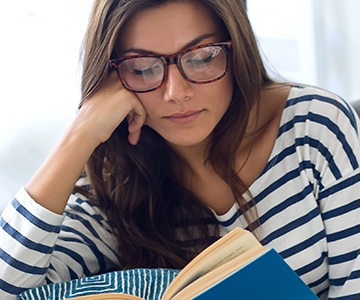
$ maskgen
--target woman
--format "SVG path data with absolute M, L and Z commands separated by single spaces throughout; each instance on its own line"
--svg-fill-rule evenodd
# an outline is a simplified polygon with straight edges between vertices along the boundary
M 239 0 L 166 1 L 142 0 L 110 1 L 95 1 L 84 45 L 82 92 L 82 102 L 77 117 L 39 170 L 19 192 L 2 216 L 0 286 L 2 299 L 11 299 L 25 289 L 51 282 L 59 282 L 117 269 L 142 268 L 181 268 L 207 245 L 236 226 L 250 229 L 261 243 L 275 248 L 321 299 L 354 299 L 360 296 L 359 219 L 360 158 L 359 121 L 347 103 L 331 93 L 316 88 L 271 81 L 266 73 L 245 11 Z M 76 192 L 69 197 L 85 164 L 87 176 L 80 179 Z

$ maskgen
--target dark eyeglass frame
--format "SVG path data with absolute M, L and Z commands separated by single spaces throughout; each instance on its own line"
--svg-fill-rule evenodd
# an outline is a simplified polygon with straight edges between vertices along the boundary
M 119 78 L 123 86 L 127 89 L 133 92 L 140 93 L 150 92 L 155 90 L 161 87 L 165 81 L 167 77 L 168 71 L 168 66 L 171 64 L 176 64 L 180 72 L 185 79 L 192 83 L 197 84 L 206 84 L 214 82 L 221 79 L 228 73 L 229 67 L 229 62 L 231 45 L 231 41 L 224 42 L 217 42 L 204 44 L 195 46 L 190 48 L 170 55 L 159 55 L 155 54 L 139 55 L 135 55 L 127 56 L 115 59 L 111 59 L 109 62 L 110 69 L 116 70 Z M 203 81 L 194 80 L 188 77 L 185 73 L 180 63 L 181 57 L 187 53 L 195 50 L 213 46 L 220 46 L 225 51 L 226 63 L 225 69 L 223 73 L 214 79 Z M 163 77 L 161 81 L 156 87 L 146 90 L 139 91 L 128 87 L 125 81 L 119 71 L 119 66 L 123 61 L 135 58 L 140 58 L 145 57 L 157 58 L 161 60 L 164 64 L 164 72 Z

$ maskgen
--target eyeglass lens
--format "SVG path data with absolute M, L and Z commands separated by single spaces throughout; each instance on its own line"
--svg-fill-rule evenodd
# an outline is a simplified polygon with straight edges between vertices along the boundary
M 180 70 L 184 77 L 188 80 L 195 83 L 205 83 L 214 80 L 223 75 L 226 70 L 226 51 L 220 46 L 208 46 L 206 47 L 197 49 L 187 52 L 180 56 L 177 63 Z M 136 57 L 122 61 L 117 69 L 125 85 L 132 90 L 137 91 L 145 91 L 153 89 L 161 85 L 165 76 L 165 61 L 158 57 Z

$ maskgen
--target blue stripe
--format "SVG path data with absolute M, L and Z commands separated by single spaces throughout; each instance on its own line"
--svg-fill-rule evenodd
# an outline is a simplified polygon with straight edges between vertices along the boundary
M 324 187 L 322 184 L 322 180 L 321 173 L 317 170 L 315 165 L 312 162 L 308 161 L 302 161 L 300 164 L 300 169 L 305 170 L 310 169 L 308 170 L 312 170 L 314 178 L 318 183 L 318 187 L 321 189 L 325 188 Z
M 340 179 L 342 175 L 339 169 L 335 163 L 332 153 L 323 145 L 321 141 L 305 136 L 306 137 L 296 139 L 296 143 L 295 141 L 296 146 L 300 146 L 309 145 L 309 146 L 318 150 L 326 160 L 332 173 L 336 179 Z
M 314 270 L 320 266 L 324 264 L 324 262 L 327 258 L 327 252 L 322 252 L 320 257 L 319 258 L 304 266 L 294 271 L 300 276 Z M 324 280 L 324 279 L 318 279 L 320 280 L 312 283 L 314 286 L 317 285 L 321 284 Z M 325 276 L 325 281 L 328 277 L 329 276 Z
M 285 258 L 290 257 L 300 252 L 309 247 L 326 238 L 326 236 L 324 230 L 323 230 L 319 232 L 310 237 L 299 244 L 289 248 L 285 250 L 278 254 L 280 254 Z
M 13 207 L 26 219 L 34 225 L 39 228 L 47 232 L 52 232 L 59 233 L 61 227 L 60 226 L 56 226 L 46 223 L 33 215 L 23 206 L 21 204 L 16 198 L 12 202 Z
M 80 205 L 76 204 L 68 204 L 67 207 L 71 209 L 70 210 L 86 215 L 99 222 L 100 223 L 104 221 L 104 218 L 99 214 L 91 214 L 82 207 Z M 70 212 L 66 211 L 65 211 L 66 214 Z
M 50 269 L 51 270 L 55 272 L 56 273 L 58 273 L 55 269 L 53 265 L 52 266 L 51 262 L 48 268 L 48 272 L 47 270 L 48 274 Z M 45 279 L 47 284 L 53 283 L 52 279 L 51 281 L 47 276 Z
M 288 148 L 292 148 L 292 150 L 293 150 L 291 154 L 296 152 L 296 147 L 304 146 L 307 145 L 318 150 L 324 158 L 325 158 L 329 165 L 329 167 L 335 178 L 337 179 L 341 178 L 341 173 L 337 166 L 336 165 L 332 155 L 328 149 L 324 146 L 322 142 L 316 139 L 310 138 L 309 136 L 305 136 L 300 138 L 296 138 L 295 141 L 294 145 L 289 146 Z M 285 149 L 288 157 L 290 154 L 290 149 Z M 321 173 L 318 170 L 317 173 Z
M 294 144 L 288 147 L 283 149 L 280 153 L 270 160 L 269 160 L 260 176 L 262 176 L 272 169 L 274 166 L 282 162 L 282 161 L 290 156 L 296 152 L 296 147 L 300 145 L 305 145 L 304 141 L 300 143 L 300 139 L 296 139 Z M 305 160 L 300 162 L 299 167 L 300 170 L 312 170 L 314 178 L 318 181 L 321 190 L 322 186 L 323 187 L 321 183 L 322 179 L 321 177 L 321 173 L 317 170 L 315 166 L 311 161 Z
M 289 207 L 300 201 L 303 201 L 308 195 L 312 194 L 313 188 L 309 185 L 303 189 L 303 190 L 296 194 L 295 194 L 281 202 L 277 205 L 270 209 L 264 214 L 260 217 L 260 223 L 263 224 L 268 220 L 273 217 L 276 217 L 277 214 L 280 213 Z M 319 213 L 316 213 L 314 215 L 315 218 Z
M 308 283 L 308 286 L 311 288 L 317 287 L 317 286 L 321 285 L 329 279 L 328 273 L 324 274 L 321 278 L 319 278 L 315 281 Z M 320 293 L 321 294 L 329 290 L 327 288 L 325 291 L 321 292 Z M 319 296 L 319 292 L 318 295 Z
M 67 268 L 70 274 L 70 278 L 73 279 L 77 279 L 79 277 L 74 270 L 67 265 Z M 85 276 L 88 276 L 93 274 L 85 274 Z
M 329 264 L 332 265 L 339 264 L 353 260 L 357 259 L 360 253 L 358 252 L 360 251 L 358 248 L 357 250 L 340 255 L 333 257 L 329 257 Z
M 294 144 L 290 146 L 286 148 L 285 148 L 279 153 L 267 162 L 266 166 L 265 167 L 260 176 L 260 177 L 262 176 L 272 168 L 276 165 L 280 163 L 286 158 L 296 152 L 296 148 Z
M 339 231 L 335 233 L 329 234 L 327 236 L 328 242 L 334 242 L 351 236 L 356 235 L 360 233 L 360 225 L 357 225 L 347 229 Z
M 254 198 L 256 204 L 260 203 L 261 201 L 282 186 L 293 179 L 298 177 L 300 172 L 307 169 L 313 169 L 313 166 L 310 162 L 307 161 L 300 163 L 299 168 L 290 171 L 270 185 L 256 196 Z M 293 204 L 306 198 L 306 196 L 313 192 L 313 188 L 310 184 L 303 189 L 303 190 L 289 198 L 284 201 L 277 206 L 268 211 L 267 213 L 260 217 L 260 223 L 262 224 L 271 217 L 285 209 Z M 241 211 L 239 209 L 229 220 L 225 221 L 219 222 L 222 226 L 227 227 L 232 225 L 237 219 L 241 215 Z M 251 208 L 254 204 L 250 201 L 249 205 Z M 315 172 L 317 177 L 319 177 L 319 173 Z
M 311 220 L 315 218 L 319 215 L 319 210 L 317 206 L 316 208 L 311 211 L 310 211 L 305 215 L 290 222 L 269 234 L 268 236 L 261 240 L 261 243 L 265 245 L 278 238 L 290 232 L 296 228 L 297 228 L 311 221 Z M 290 256 L 294 254 L 299 251 L 296 247 L 298 246 L 294 246 L 286 250 L 289 252 L 284 252 L 285 257 Z M 313 237 L 318 236 L 317 240 L 311 243 L 312 244 L 313 244 L 318 241 L 325 237 L 325 234 L 322 230 Z M 304 241 L 303 244 L 307 243 L 307 241 Z
M 83 199 L 77 196 L 75 195 L 77 194 L 72 194 L 76 197 L 77 197 L 75 201 L 77 203 L 80 205 L 84 204 L 84 203 L 88 205 L 93 208 L 96 207 L 98 207 L 98 205 L 97 205 L 93 202 L 88 199 Z
M 317 148 L 319 151 L 325 158 L 332 173 L 336 179 L 340 179 L 342 175 L 334 160 L 334 158 L 331 152 L 318 140 L 306 137 L 304 138 L 307 139 L 308 139 L 308 144 L 312 147 Z
M 325 158 L 328 163 L 331 170 L 337 180 L 342 176 L 334 161 L 331 153 L 319 140 L 313 139 L 307 136 L 305 136 L 300 138 L 296 138 L 293 144 L 284 149 L 277 155 L 268 162 L 263 171 L 261 175 L 262 176 L 273 167 L 277 164 L 281 163 L 282 161 L 296 152 L 297 147 L 303 146 L 307 145 L 311 147 L 319 150 L 319 151 Z M 310 161 L 305 161 L 300 163 L 299 168 L 306 169 L 310 169 L 314 172 L 314 177 L 321 182 L 321 174 Z
M 218 223 L 224 227 L 228 227 L 232 225 L 238 218 L 238 217 L 242 215 L 241 211 L 240 210 L 239 208 L 238 211 L 230 218 L 228 219 L 230 220 L 225 221 L 221 221 Z
M 340 278 L 334 279 L 330 279 L 330 284 L 336 286 L 342 286 L 344 285 L 346 281 L 350 280 L 359 279 L 360 277 L 360 270 L 356 270 L 352 272 L 350 272 L 352 273 L 348 276 Z M 357 299 L 359 299 L 358 297 Z
M 344 105 L 345 105 L 347 109 L 345 112 L 345 115 L 347 115 L 353 128 L 354 128 L 357 134 L 358 134 L 358 128 L 356 118 L 354 112 L 353 114 L 353 110 L 354 108 L 348 102 L 344 101 Z M 347 111 L 350 113 L 348 115 L 346 112 Z
M 67 217 L 81 223 L 88 229 L 92 236 L 102 241 L 107 248 L 110 249 L 113 254 L 119 259 L 118 255 L 117 253 L 113 251 L 112 247 L 109 245 L 104 243 L 103 239 L 98 233 L 93 226 L 90 221 L 87 220 L 76 214 L 71 213 L 69 212 L 65 212 Z M 67 232 L 71 232 L 75 234 L 76 235 L 81 236 L 89 245 L 93 245 L 93 249 L 95 246 L 96 250 L 97 248 L 94 242 L 85 235 L 69 226 L 67 226 L 63 225 L 61 229 Z M 111 234 L 113 234 L 113 232 L 112 232 L 108 230 L 105 230 Z M 100 226 L 104 226 L 101 224 L 100 222 Z
M 320 192 L 318 196 L 318 201 L 320 201 L 325 198 L 329 197 L 329 196 L 334 194 L 338 192 L 354 185 L 357 184 L 359 185 L 360 181 L 360 173 L 358 173 L 353 176 L 346 179 L 334 185 L 327 189 Z
M 329 290 L 329 287 L 326 288 L 317 293 L 317 296 L 320 298 L 322 295 L 327 294 L 328 294 Z M 323 299 L 328 299 L 329 300 L 329 298 L 325 298 Z
M 79 277 L 76 273 L 76 272 L 71 269 L 69 265 L 66 265 L 67 270 L 69 271 L 70 277 L 72 279 L 78 279 Z M 56 274 L 60 274 L 59 273 L 52 264 L 50 264 L 48 270 L 53 270 Z M 47 277 L 45 278 L 47 283 L 48 284 L 50 284 L 55 283 Z
M 53 247 L 50 247 L 42 244 L 36 243 L 30 240 L 15 229 L 2 218 L 0 218 L 0 225 L 3 230 L 9 235 L 21 244 L 26 247 L 32 250 L 40 252 L 40 253 L 49 254 L 53 251 Z
M 258 204 L 259 203 L 265 198 L 289 181 L 299 176 L 299 174 L 300 170 L 297 168 L 295 169 L 290 171 L 281 177 L 279 178 L 265 189 L 261 192 L 254 198 L 256 203 Z
M 51 284 L 54 282 L 47 277 L 44 279 L 46 280 L 46 284 Z
M 7 293 L 14 295 L 18 295 L 22 292 L 26 290 L 28 288 L 24 288 L 16 286 L 15 286 L 1 279 L 0 280 L 0 290 L 5 291 Z
M 317 94 L 309 94 L 293 98 L 288 100 L 285 106 L 285 108 L 296 105 L 297 104 L 302 102 L 306 102 L 317 101 L 324 102 L 330 104 L 334 106 L 342 112 L 349 120 L 352 126 L 356 131 L 357 129 L 356 120 L 354 116 L 354 115 L 346 102 L 344 101 L 345 105 L 337 100 L 326 96 L 322 96 Z
M 40 268 L 35 266 L 29 265 L 14 258 L 9 254 L 2 249 L 0 249 L 0 259 L 2 259 L 5 263 L 22 272 L 37 275 L 42 275 L 46 273 L 47 269 L 47 267 Z
M 310 120 L 315 121 L 322 124 L 325 124 L 328 129 L 336 135 L 337 139 L 342 145 L 345 152 L 346 153 L 353 168 L 354 169 L 358 168 L 359 166 L 357 159 L 349 143 L 348 143 L 345 135 L 341 130 L 338 125 L 328 118 L 321 115 L 317 115 L 309 112 L 308 116 Z
M 333 298 L 334 297 L 329 297 L 328 300 L 359 300 L 360 298 L 360 294 L 358 293 L 356 294 L 345 296 Z
M 55 246 L 55 251 L 57 251 L 63 253 L 67 255 L 80 264 L 83 270 L 84 275 L 87 276 L 91 275 L 91 273 L 86 264 L 81 254 L 77 253 L 74 251 L 62 246 L 58 245 Z M 74 271 L 71 276 L 76 276 L 74 277 L 70 277 L 73 279 L 77 277 L 77 276 Z M 70 269 L 68 270 L 71 270 L 69 266 L 66 266 Z
M 84 240 L 82 240 L 78 238 L 68 238 L 62 237 L 58 238 L 66 242 L 75 242 L 80 244 L 84 244 L 84 242 L 88 245 L 91 250 L 96 257 L 98 261 L 101 270 L 105 270 L 106 269 L 106 265 L 105 261 L 104 256 L 101 252 L 96 245 L 93 240 L 92 240 L 84 234 L 72 228 L 65 226 L 63 226 L 62 231 L 72 233 L 82 238 Z
M 327 220 L 342 215 L 360 208 L 360 199 L 355 200 L 347 204 L 340 207 L 337 207 L 333 209 L 323 213 L 322 212 L 322 216 L 323 220 Z
M 358 168 L 359 166 L 356 156 L 353 152 L 351 147 L 347 141 L 345 134 L 341 131 L 337 124 L 327 117 L 310 112 L 306 115 L 300 116 L 296 116 L 291 120 L 280 127 L 279 134 L 280 135 L 294 127 L 295 123 L 304 123 L 307 121 L 312 121 L 320 124 L 326 126 L 329 130 L 335 134 L 338 140 L 342 144 L 343 148 L 346 153 L 353 168 L 354 169 Z M 326 102 L 330 102 L 336 106 L 341 109 L 341 110 L 348 118 L 353 128 L 357 131 L 356 123 L 352 113 L 341 104 L 333 99 L 328 98 L 325 97 L 325 99 L 330 100 Z M 302 98 L 306 98 L 305 101 L 308 101 L 307 97 L 301 97 L 298 99 L 305 100 Z M 310 94 L 306 96 L 311 96 Z
M 87 220 L 77 214 L 75 214 L 71 212 L 65 211 L 66 216 L 70 219 L 75 220 L 78 222 L 82 223 L 86 228 L 87 229 L 91 232 L 92 235 L 98 239 L 102 240 L 102 239 L 97 232 L 93 227 L 90 221 Z M 63 230 L 63 227 L 62 228 Z
M 261 201 L 272 193 L 280 187 L 284 186 L 286 183 L 299 176 L 301 172 L 307 169 L 312 169 L 312 165 L 311 164 L 307 162 L 302 162 L 304 163 L 300 163 L 298 167 L 288 172 L 281 177 L 279 178 L 261 192 L 255 197 L 255 201 L 256 203 L 260 203 Z M 308 195 L 310 191 L 308 190 L 310 186 L 308 186 L 304 188 L 308 191 L 306 192 L 303 191 L 299 194 L 305 195 L 303 194 Z M 311 186 L 311 193 L 312 192 L 312 188 Z

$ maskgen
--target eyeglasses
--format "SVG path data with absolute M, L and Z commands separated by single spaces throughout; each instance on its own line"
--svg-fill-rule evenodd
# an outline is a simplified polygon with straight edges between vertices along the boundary
M 207 84 L 218 80 L 225 76 L 228 71 L 228 62 L 229 50 L 232 42 L 228 42 L 223 42 L 200 45 L 191 48 L 171 55 L 155 55 L 151 54 L 145 55 L 134 55 L 110 60 L 110 69 L 116 69 L 120 80 L 125 88 L 133 92 L 142 93 L 153 91 L 161 87 L 167 77 L 168 69 L 168 65 L 172 64 L 176 64 L 180 72 L 185 79 L 192 83 L 199 84 Z

